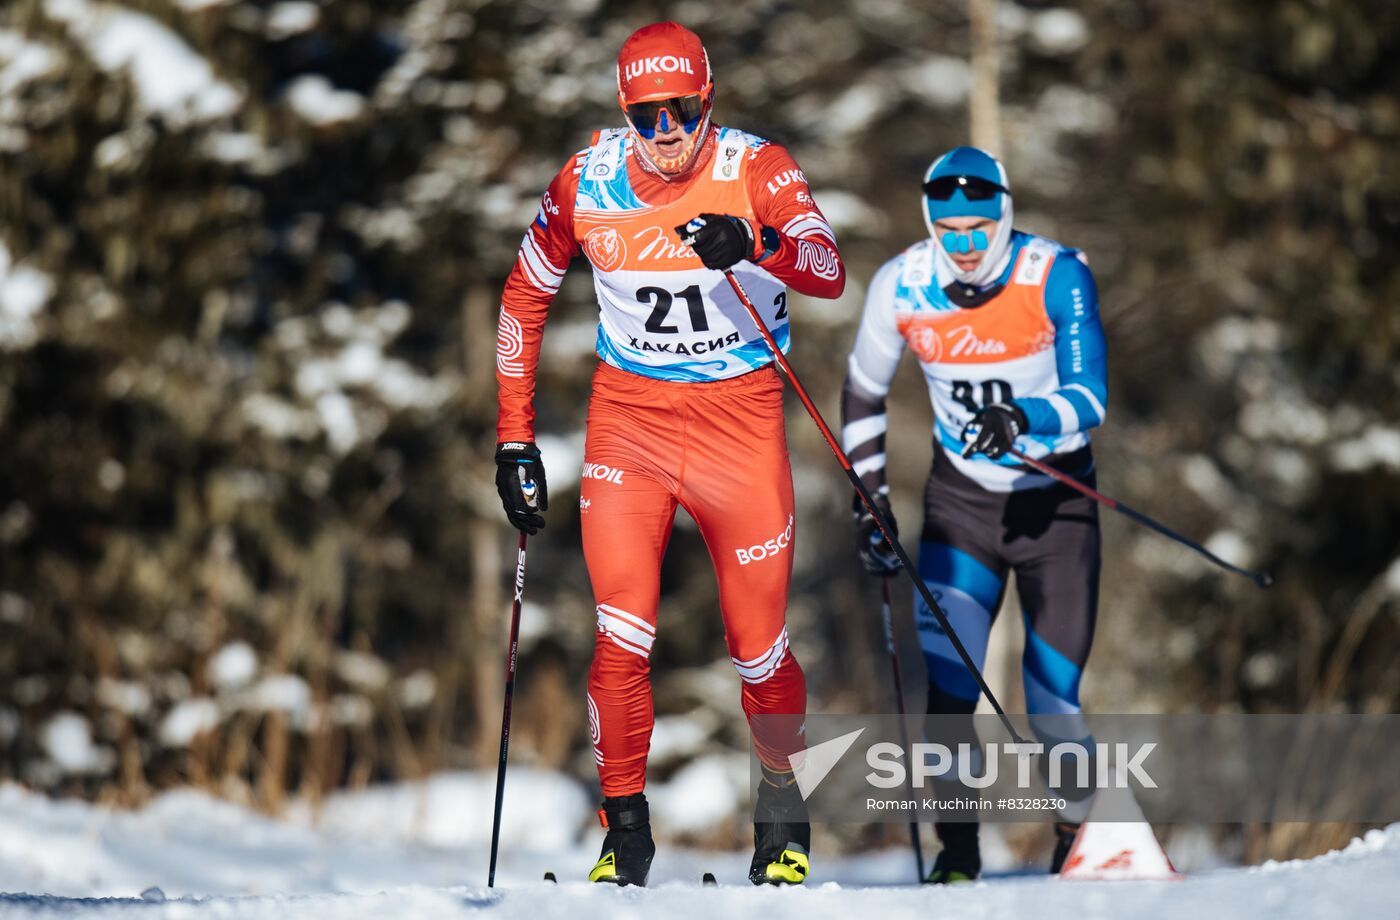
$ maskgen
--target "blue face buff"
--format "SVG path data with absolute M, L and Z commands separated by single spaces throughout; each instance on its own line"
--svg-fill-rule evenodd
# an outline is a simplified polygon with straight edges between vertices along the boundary
M 945 232 L 941 239 L 943 247 L 950 253 L 966 254 L 974 250 L 979 251 L 984 251 L 989 247 L 989 242 L 985 233 L 980 230 L 974 230 L 969 233 Z

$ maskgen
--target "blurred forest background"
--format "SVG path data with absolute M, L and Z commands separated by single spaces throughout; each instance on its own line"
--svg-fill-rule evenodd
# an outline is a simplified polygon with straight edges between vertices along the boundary
M 501 287 L 545 183 L 595 128 L 618 125 L 613 64 L 621 40 L 644 22 L 675 17 L 706 40 L 717 78 L 717 119 L 789 146 L 837 231 L 852 277 L 840 302 L 793 299 L 794 363 L 831 419 L 869 276 L 922 233 L 917 183 L 928 161 L 975 130 L 1006 159 L 1022 227 L 1085 249 L 1099 281 L 1112 370 L 1109 422 L 1096 439 L 1102 488 L 1244 564 L 1274 570 L 1279 585 L 1265 593 L 1108 514 L 1100 628 L 1083 691 L 1089 711 L 1398 711 L 1400 671 L 1400 3 L 1339 0 L 999 2 L 599 2 L 595 0 L 7 0 L 0 9 L 0 778 L 125 805 L 187 783 L 276 812 L 294 795 L 315 802 L 334 788 L 495 764 L 513 543 L 493 488 L 495 324 Z M 586 264 L 568 276 L 546 332 L 538 424 L 553 491 L 548 530 L 532 542 L 513 758 L 595 782 L 581 695 L 595 624 L 575 511 L 596 310 Z M 848 487 L 797 404 L 788 413 L 800 515 L 791 632 L 817 711 L 888 711 L 893 706 L 875 588 L 853 560 Z M 703 543 L 682 512 L 667 561 L 655 664 L 657 790 L 744 789 L 746 738 Z M 890 445 L 896 514 L 911 535 L 930 454 L 929 409 L 917 369 L 908 361 L 896 383 Z M 1019 616 L 1003 611 L 989 668 L 993 685 L 1019 708 Z M 724 823 L 658 821 L 658 831 L 713 845 L 742 841 L 742 816 Z M 901 639 L 912 706 L 924 697 L 904 584 Z M 1319 841 L 1253 836 L 1247 855 L 1305 850 Z M 878 828 L 844 832 L 848 844 L 883 840 Z

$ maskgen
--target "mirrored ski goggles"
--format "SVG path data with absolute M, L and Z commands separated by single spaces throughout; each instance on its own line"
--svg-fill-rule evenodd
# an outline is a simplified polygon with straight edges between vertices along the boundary
M 1008 189 L 994 182 L 975 176 L 941 176 L 922 184 L 923 192 L 928 198 L 939 201 L 949 201 L 956 191 L 961 191 L 969 201 L 985 201 L 993 198 L 1000 193 L 1009 193 Z
M 636 103 L 625 106 L 625 112 L 633 128 L 645 139 L 651 140 L 659 130 L 664 133 L 679 123 L 687 134 L 694 134 L 705 111 L 705 98 L 697 94 Z

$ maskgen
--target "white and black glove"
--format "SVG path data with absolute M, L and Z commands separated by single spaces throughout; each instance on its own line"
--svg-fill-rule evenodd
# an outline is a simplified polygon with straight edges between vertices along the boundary
M 676 229 L 683 243 L 693 249 L 706 268 L 724 271 L 745 260 L 754 258 L 757 245 L 754 226 L 746 218 L 712 213 L 702 213 Z
M 982 408 L 963 429 L 962 441 L 969 444 L 962 453 L 962 458 L 971 458 L 974 454 L 981 453 L 991 460 L 998 460 L 1013 448 L 1016 438 L 1028 429 L 1027 417 L 1021 408 L 1013 402 L 1006 404 L 995 404 Z
M 873 576 L 885 577 L 897 574 L 901 566 L 898 556 L 879 528 L 875 518 L 857 493 L 852 507 L 857 530 L 857 552 L 866 571 Z M 886 496 L 877 494 L 872 498 L 885 517 L 893 534 L 897 537 L 897 526 Z
M 506 515 L 513 527 L 532 536 L 546 525 L 542 513 L 547 510 L 547 488 L 545 472 L 539 449 L 533 442 L 504 442 L 498 443 L 495 458 L 497 465 L 496 482 Z

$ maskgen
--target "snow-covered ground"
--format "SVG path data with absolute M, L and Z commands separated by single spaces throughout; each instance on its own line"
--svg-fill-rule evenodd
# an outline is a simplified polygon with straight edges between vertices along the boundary
M 194 792 L 168 793 L 139 811 L 112 811 L 73 801 L 53 801 L 14 785 L 0 785 L 0 892 L 0 918 L 73 914 L 95 918 L 314 918 L 318 920 L 495 916 L 629 918 L 751 916 L 849 920 L 852 916 L 982 918 L 1125 918 L 1304 917 L 1315 920 L 1393 917 L 1400 911 L 1400 825 L 1371 833 L 1344 850 L 1310 861 L 1200 872 L 1178 882 L 1069 883 L 1041 876 L 1011 876 L 945 889 L 900 887 L 911 874 L 908 851 L 897 850 L 844 859 L 817 858 L 812 878 L 802 890 L 755 889 L 743 881 L 745 854 L 704 854 L 665 849 L 657 856 L 650 890 L 618 889 L 577 882 L 596 856 L 597 832 L 578 833 L 577 819 L 590 808 L 583 790 L 560 776 L 513 770 L 506 804 L 510 821 L 496 890 L 484 888 L 492 775 L 449 773 L 420 786 L 399 786 L 331 798 L 317 819 L 298 807 L 282 820 L 270 819 Z M 694 884 L 703 868 L 715 871 L 723 884 L 714 890 Z M 539 881 L 546 868 L 565 880 L 557 886 Z

